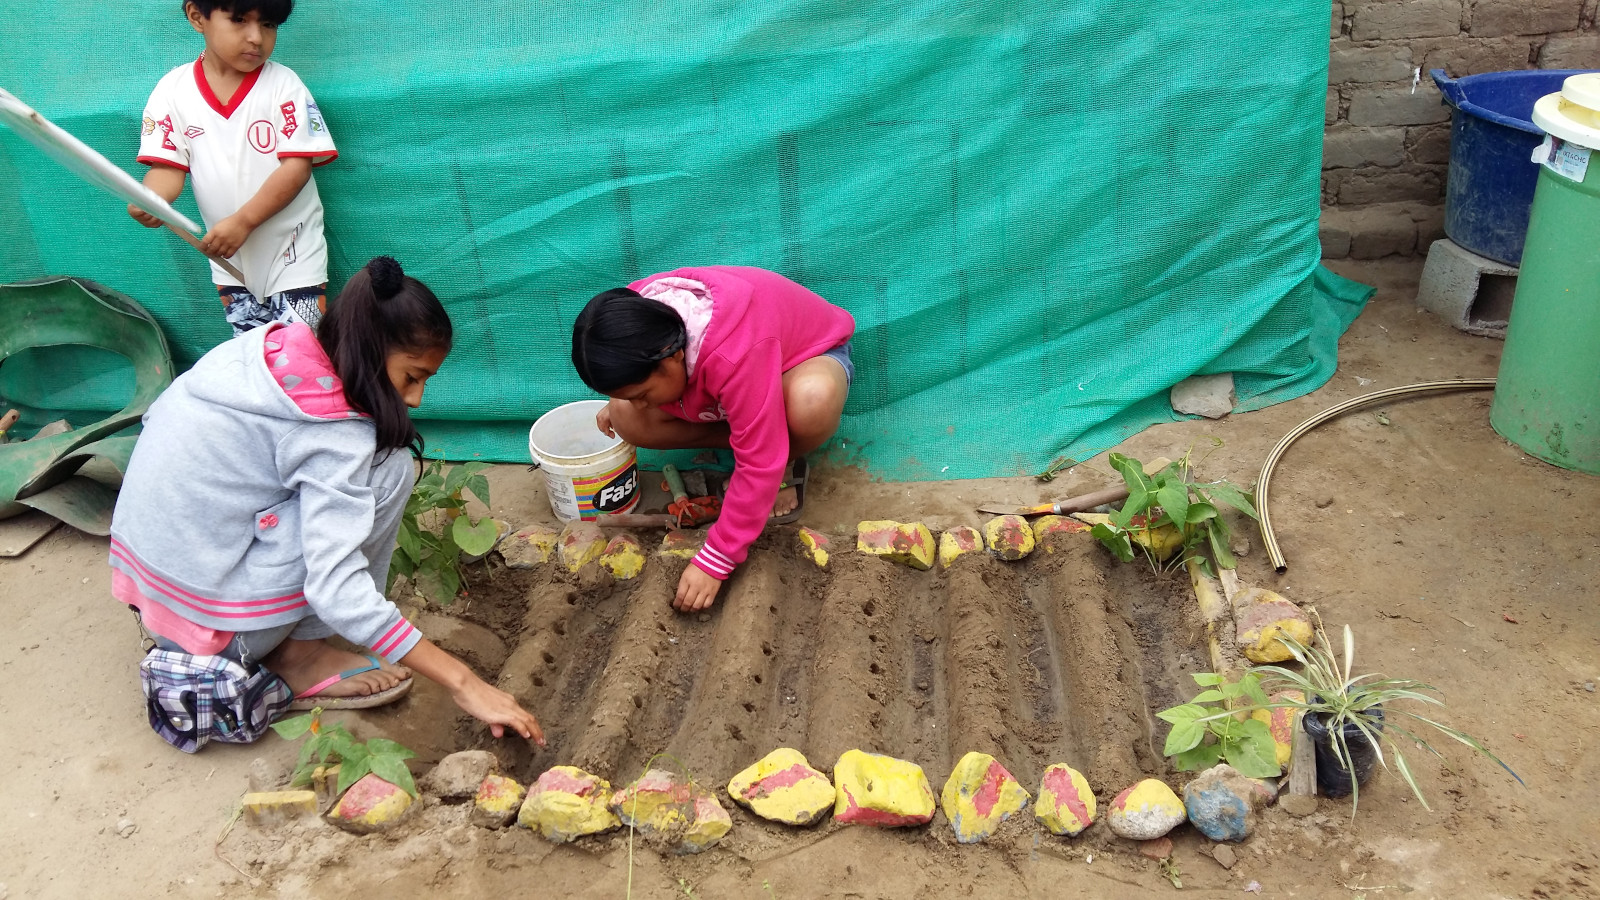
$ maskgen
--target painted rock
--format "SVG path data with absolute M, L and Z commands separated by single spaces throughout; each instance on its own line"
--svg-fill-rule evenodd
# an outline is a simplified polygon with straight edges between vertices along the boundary
M 1252 717 L 1267 724 L 1275 744 L 1277 762 L 1280 767 L 1287 767 L 1292 754 L 1292 744 L 1294 729 L 1301 711 L 1293 708 L 1256 709 L 1251 713 Z M 1303 702 L 1304 696 L 1301 691 L 1289 690 L 1273 694 L 1270 699 L 1274 701 L 1287 700 Z
M 539 832 L 547 839 L 557 843 L 566 843 L 582 836 L 601 833 L 620 827 L 621 821 L 607 808 L 613 794 L 608 781 L 571 766 L 557 766 L 542 774 L 527 793 L 517 817 L 518 824 Z
M 1032 527 L 1036 546 L 1048 553 L 1054 552 L 1055 546 L 1069 536 L 1087 533 L 1090 526 L 1069 517 L 1054 515 L 1044 515 L 1033 520 Z
M 606 546 L 600 558 L 600 565 L 620 581 L 634 578 L 641 572 L 645 562 L 644 551 L 638 539 L 629 534 L 622 534 L 613 538 Z
M 883 520 L 863 521 L 858 524 L 858 551 L 921 570 L 927 570 L 932 567 L 936 545 L 930 530 L 923 523 L 901 523 Z
M 1035 544 L 1033 529 L 1025 517 L 1014 515 L 1002 515 L 989 520 L 985 526 L 985 535 L 988 549 L 1002 560 L 1012 561 L 1022 559 L 1033 551 Z
M 562 564 L 571 572 L 576 572 L 602 555 L 607 545 L 607 540 L 601 528 L 592 522 L 576 521 L 568 524 L 560 534 L 559 554 Z
M 525 788 L 513 779 L 492 773 L 484 779 L 474 798 L 474 808 L 471 818 L 472 823 L 483 827 L 498 828 L 511 824 L 518 814 L 524 799 Z
M 803 554 L 816 565 L 820 568 L 826 568 L 829 560 L 829 548 L 832 540 L 826 535 L 805 527 L 801 527 L 798 532 L 798 538 Z
M 663 538 L 662 542 L 657 551 L 658 555 L 690 560 L 703 546 L 703 539 L 694 533 L 678 530 L 669 530 Z
M 835 803 L 835 789 L 825 774 L 811 767 L 803 755 L 795 749 L 778 748 L 733 777 L 728 786 L 728 793 L 733 800 L 765 819 L 791 825 L 810 825 L 824 817 Z
M 631 784 L 614 792 L 609 805 L 610 810 L 624 823 L 636 829 L 646 840 L 681 853 L 698 853 L 712 846 L 731 829 L 732 821 L 713 794 L 679 775 L 664 770 L 650 769 Z
M 1097 801 L 1085 777 L 1076 770 L 1065 764 L 1053 764 L 1046 769 L 1034 809 L 1036 819 L 1054 835 L 1077 836 L 1095 820 Z
M 1027 807 L 1031 797 L 1015 778 L 991 755 L 969 751 L 958 763 L 944 786 L 941 796 L 941 808 L 949 820 L 959 843 L 977 843 L 992 835 L 1013 814 Z
M 1215 841 L 1243 841 L 1253 829 L 1256 803 L 1261 791 L 1260 783 L 1244 776 L 1226 764 L 1219 764 L 1204 772 L 1184 786 L 1184 802 L 1189 820 L 1205 835 Z
M 1236 639 L 1241 650 L 1248 659 L 1256 663 L 1274 663 L 1292 659 L 1292 655 L 1279 639 L 1281 634 L 1309 647 L 1313 638 L 1312 626 L 1306 614 L 1296 605 L 1273 592 L 1259 588 L 1251 588 L 1239 598 L 1235 608 Z
M 935 797 L 922 767 L 908 761 L 852 749 L 841 755 L 834 769 L 835 799 L 834 818 L 842 823 L 890 827 L 927 824 L 935 813 Z
M 384 830 L 399 821 L 412 806 L 412 797 L 403 789 L 369 773 L 358 780 L 345 792 L 327 815 L 328 820 L 342 829 L 356 833 L 367 833 Z
M 969 526 L 957 526 L 942 533 L 939 542 L 938 558 L 941 566 L 947 569 L 959 556 L 985 548 L 984 537 L 976 528 Z
M 309 790 L 247 792 L 242 799 L 243 814 L 247 821 L 260 826 L 275 826 L 305 815 L 314 815 L 318 808 L 316 792 Z M 830 787 L 829 798 L 831 803 L 832 792 Z
M 498 761 L 494 754 L 484 750 L 469 750 L 449 754 L 419 780 L 418 787 L 424 793 L 436 796 L 445 801 L 458 802 L 473 798 L 484 780 L 490 775 L 498 772 Z
M 544 526 L 535 525 L 517 531 L 501 542 L 499 550 L 509 568 L 529 568 L 548 562 L 555 553 L 560 541 L 560 534 L 553 529 Z
M 1167 784 L 1155 779 L 1145 779 L 1121 792 L 1111 803 L 1108 818 L 1108 825 L 1116 835 L 1134 840 L 1151 840 L 1163 836 L 1187 819 L 1187 812 L 1183 803 Z
M 1163 561 L 1169 558 L 1182 547 L 1182 535 L 1171 523 L 1152 529 L 1145 527 L 1147 520 L 1143 515 L 1133 517 L 1129 533 L 1132 542 L 1146 548 L 1157 559 Z M 1072 518 L 1091 526 L 1110 522 L 1110 513 L 1072 513 Z

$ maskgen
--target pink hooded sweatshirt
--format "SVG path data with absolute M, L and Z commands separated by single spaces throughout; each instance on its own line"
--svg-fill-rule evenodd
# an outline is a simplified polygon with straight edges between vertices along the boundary
M 628 286 L 645 296 L 668 304 L 684 318 L 689 337 L 686 349 L 687 385 L 680 401 L 660 407 L 671 415 L 692 422 L 728 421 L 735 466 L 719 519 L 710 528 L 706 543 L 691 562 L 721 581 L 746 559 L 749 547 L 765 527 L 789 461 L 789 438 L 782 386 L 782 373 L 847 341 L 855 331 L 854 317 L 806 288 L 774 272 L 752 267 L 709 266 L 684 268 L 646 277 Z

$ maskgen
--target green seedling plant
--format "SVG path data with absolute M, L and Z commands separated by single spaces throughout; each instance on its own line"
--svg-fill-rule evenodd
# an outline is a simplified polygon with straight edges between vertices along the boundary
M 1346 772 L 1354 772 L 1345 726 L 1352 725 L 1374 748 L 1378 760 L 1387 771 L 1390 761 L 1425 809 L 1431 810 L 1395 737 L 1405 738 L 1438 757 L 1443 758 L 1418 732 L 1431 733 L 1423 725 L 1466 746 L 1496 763 L 1520 783 L 1524 781 L 1479 740 L 1428 717 L 1394 704 L 1406 701 L 1444 707 L 1438 688 L 1410 679 L 1387 678 L 1375 673 L 1352 675 L 1354 642 L 1350 626 L 1344 625 L 1342 655 L 1336 658 L 1320 623 L 1311 647 L 1303 646 L 1286 635 L 1279 638 L 1304 670 L 1299 672 L 1277 665 L 1258 666 L 1251 671 L 1263 676 L 1263 690 L 1276 694 L 1286 690 L 1299 691 L 1305 700 L 1280 699 L 1266 704 L 1257 699 L 1255 708 L 1290 708 L 1325 719 L 1335 757 Z M 1359 802 L 1359 780 L 1352 778 L 1352 820 Z
M 1256 778 L 1276 777 L 1282 771 L 1276 757 L 1276 744 L 1266 723 L 1249 717 L 1247 710 L 1272 706 L 1257 674 L 1252 670 L 1231 683 L 1215 673 L 1201 673 L 1191 676 L 1204 690 L 1189 701 L 1157 713 L 1157 717 L 1172 724 L 1163 751 L 1180 771 L 1199 771 L 1224 761 L 1242 774 Z
M 335 763 L 339 765 L 336 794 L 341 794 L 369 772 L 404 790 L 414 798 L 419 796 L 413 777 L 404 760 L 416 756 L 411 750 L 392 740 L 379 737 L 360 742 L 341 725 L 324 725 L 320 720 L 322 709 L 318 707 L 306 714 L 282 720 L 270 726 L 283 738 L 292 741 L 310 735 L 302 746 L 291 781 L 291 787 L 304 788 L 311 785 L 316 767 Z
M 1195 557 L 1208 575 L 1214 575 L 1211 558 L 1222 568 L 1233 569 L 1237 564 L 1229 546 L 1230 530 L 1220 511 L 1224 508 L 1236 509 L 1253 519 L 1258 517 L 1249 494 L 1228 481 L 1194 482 L 1187 479 L 1193 448 L 1183 458 L 1154 473 L 1146 473 L 1141 462 L 1118 453 L 1109 454 L 1110 465 L 1122 476 L 1130 492 L 1122 507 L 1110 516 L 1110 520 L 1093 526 L 1090 533 L 1123 562 L 1134 561 L 1136 547 L 1143 551 L 1155 572 L 1172 571 Z M 1133 539 L 1142 533 L 1147 538 L 1168 523 L 1177 527 L 1181 537 L 1181 551 L 1171 555 L 1164 564 L 1144 545 Z M 1209 546 L 1211 559 L 1202 551 Z
M 490 489 L 484 473 L 488 465 L 472 461 L 447 468 L 444 460 L 430 460 L 419 477 L 405 508 L 386 587 L 391 589 L 397 577 L 408 576 L 420 592 L 447 606 L 459 595 L 464 581 L 464 557 L 479 557 L 491 551 L 499 535 L 497 523 L 488 516 L 476 520 L 466 513 L 467 493 L 477 498 L 486 508 L 490 503 Z

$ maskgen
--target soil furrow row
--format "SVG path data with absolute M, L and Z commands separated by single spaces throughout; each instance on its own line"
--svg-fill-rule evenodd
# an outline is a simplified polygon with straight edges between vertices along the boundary
M 876 752 L 896 753 L 899 748 L 883 745 L 881 731 L 884 698 L 889 687 L 882 674 L 888 651 L 883 625 L 891 616 L 896 593 L 891 587 L 903 570 L 857 554 L 839 554 L 831 564 L 833 571 L 819 612 L 813 661 L 806 747 L 802 751 L 820 767 L 831 767 L 844 751 L 855 748 Z

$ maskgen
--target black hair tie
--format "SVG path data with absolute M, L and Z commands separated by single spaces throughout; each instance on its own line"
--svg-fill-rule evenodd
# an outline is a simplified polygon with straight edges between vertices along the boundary
M 371 285 L 375 298 L 380 301 L 387 300 L 399 292 L 403 284 L 404 272 L 398 261 L 388 256 L 379 256 L 372 259 L 367 265 Z

